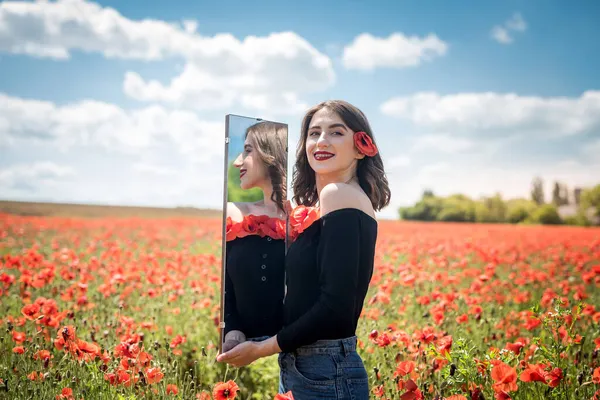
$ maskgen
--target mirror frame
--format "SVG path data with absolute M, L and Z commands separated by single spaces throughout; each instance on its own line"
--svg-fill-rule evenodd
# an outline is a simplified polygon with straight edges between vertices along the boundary
M 225 119 L 225 136 L 224 140 L 223 173 L 223 192 L 222 215 L 221 265 L 220 303 L 219 330 L 218 354 L 222 353 L 223 339 L 223 335 L 225 327 L 224 315 L 225 311 L 225 289 L 224 291 L 226 268 L 226 224 L 228 196 L 228 187 L 229 145 L 230 141 L 229 130 L 231 117 L 236 117 L 250 119 L 254 119 L 255 123 L 262 122 L 275 122 L 283 124 L 282 122 L 267 120 L 261 118 L 245 116 L 234 114 L 226 114 Z M 286 167 L 286 188 L 289 188 L 289 182 L 288 178 L 289 172 L 289 124 L 285 123 L 288 130 L 286 138 L 286 149 L 288 157 L 288 164 Z M 286 231 L 284 245 L 286 255 L 289 244 L 289 215 L 286 215 Z M 285 202 L 289 199 L 288 190 L 286 190 L 286 195 Z M 287 288 L 284 288 L 284 293 L 287 293 Z M 285 285 L 285 271 L 284 273 L 284 287 Z

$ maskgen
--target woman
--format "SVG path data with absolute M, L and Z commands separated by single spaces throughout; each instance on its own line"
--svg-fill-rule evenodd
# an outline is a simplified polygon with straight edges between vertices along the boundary
M 236 366 L 246 365 L 261 357 L 279 353 L 280 377 L 280 393 L 291 391 L 296 400 L 321 398 L 367 399 L 369 395 L 368 376 L 361 358 L 356 351 L 356 328 L 372 274 L 378 226 L 374 214 L 389 203 L 390 193 L 381 158 L 372 140 L 373 136 L 367 119 L 361 111 L 344 101 L 326 101 L 309 110 L 303 121 L 293 180 L 294 201 L 302 207 L 317 207 L 320 217 L 310 224 L 299 224 L 286 257 L 287 291 L 284 307 L 284 327 L 274 336 L 259 343 L 244 343 L 230 351 L 218 356 L 217 360 Z
M 287 152 L 287 129 L 286 125 L 270 122 L 261 122 L 246 129 L 243 153 L 236 159 L 233 165 L 239 169 L 241 189 L 260 188 L 264 195 L 262 201 L 250 203 L 227 203 L 227 221 L 224 316 L 225 327 L 224 332 L 223 350 L 226 351 L 247 340 L 260 340 L 276 334 L 282 325 L 282 311 L 284 292 L 285 215 Z

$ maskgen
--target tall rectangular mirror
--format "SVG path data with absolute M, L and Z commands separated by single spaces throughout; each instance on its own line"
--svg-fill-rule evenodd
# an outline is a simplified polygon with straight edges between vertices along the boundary
M 283 319 L 283 301 L 285 290 L 284 261 L 287 247 L 288 223 L 285 208 L 287 197 L 288 124 L 230 114 L 226 116 L 224 177 L 221 305 L 219 352 L 224 352 L 247 340 L 259 341 L 274 335 L 281 327 Z

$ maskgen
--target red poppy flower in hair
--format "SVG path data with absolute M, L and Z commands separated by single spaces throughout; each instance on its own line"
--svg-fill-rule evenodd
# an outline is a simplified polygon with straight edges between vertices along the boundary
M 378 152 L 377 146 L 373 143 L 371 137 L 363 131 L 359 131 L 354 134 L 354 142 L 359 151 L 363 154 L 370 157 L 375 156 Z

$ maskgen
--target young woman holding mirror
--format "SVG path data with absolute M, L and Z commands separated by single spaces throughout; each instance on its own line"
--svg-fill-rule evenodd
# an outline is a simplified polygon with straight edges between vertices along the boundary
M 243 190 L 258 188 L 263 192 L 263 200 L 256 202 L 228 202 L 226 213 L 226 244 L 224 316 L 225 327 L 224 332 L 223 351 L 227 351 L 246 340 L 257 341 L 273 336 L 281 329 L 283 314 L 285 239 L 286 229 L 285 206 L 287 183 L 286 179 L 287 161 L 287 125 L 272 122 L 258 122 L 245 130 L 243 150 L 232 165 L 239 170 L 240 186 Z
M 369 399 L 368 376 L 361 358 L 356 350 L 356 329 L 372 274 L 378 226 L 374 213 L 389 204 L 391 195 L 380 155 L 373 141 L 373 135 L 367 119 L 359 109 L 344 101 L 326 101 L 311 108 L 304 117 L 293 178 L 294 200 L 299 206 L 291 212 L 290 223 L 294 225 L 293 240 L 286 257 L 287 291 L 284 308 L 284 327 L 274 336 L 259 343 L 244 343 L 218 356 L 217 360 L 236 366 L 248 365 L 257 359 L 279 353 L 280 379 L 279 393 L 291 391 L 296 400 L 321 398 L 350 399 Z

